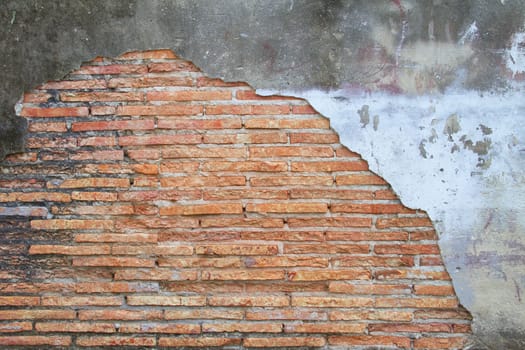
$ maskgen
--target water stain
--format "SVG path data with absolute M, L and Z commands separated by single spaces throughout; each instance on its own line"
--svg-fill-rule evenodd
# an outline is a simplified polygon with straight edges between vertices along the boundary
M 362 126 L 362 128 L 364 128 L 370 123 L 369 106 L 365 104 L 365 105 L 361 106 L 363 107 L 357 111 L 360 117 L 360 122 Z
M 458 133 L 461 129 L 459 122 L 458 116 L 454 113 L 447 118 L 443 132 L 446 135 L 448 135 L 448 139 L 449 141 L 453 141 L 453 139 L 452 135 Z

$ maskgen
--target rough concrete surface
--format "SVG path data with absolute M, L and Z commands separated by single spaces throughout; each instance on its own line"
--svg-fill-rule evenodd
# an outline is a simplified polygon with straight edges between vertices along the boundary
M 203 69 L 207 74 L 233 81 L 246 81 L 256 88 L 274 92 L 289 92 L 306 97 L 330 119 L 349 147 L 362 153 L 373 168 L 386 178 L 401 195 L 406 204 L 428 210 L 441 235 L 441 248 L 461 301 L 474 315 L 475 338 L 478 349 L 522 349 L 525 345 L 524 308 L 525 271 L 524 204 L 523 83 L 525 76 L 524 30 L 525 0 L 458 0 L 250 1 L 246 0 L 214 1 L 109 0 L 89 1 L 4 0 L 0 4 L 0 156 L 22 150 L 25 125 L 14 117 L 14 105 L 24 92 L 48 80 L 59 79 L 85 61 L 96 56 L 113 56 L 135 49 L 170 48 Z

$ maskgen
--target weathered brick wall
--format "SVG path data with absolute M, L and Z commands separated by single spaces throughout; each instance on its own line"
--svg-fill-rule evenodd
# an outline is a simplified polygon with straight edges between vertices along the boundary
M 302 100 L 283 97 L 259 97 L 248 85 L 207 78 L 192 64 L 177 58 L 169 51 L 131 52 L 114 60 L 94 59 L 61 81 L 46 83 L 24 96 L 19 115 L 30 123 L 26 153 L 10 156 L 0 165 L 0 192 L 0 342 L 2 346 L 73 347 L 135 346 L 142 347 L 306 347 L 450 349 L 462 347 L 470 330 L 470 315 L 459 306 L 448 273 L 444 269 L 432 224 L 425 213 L 404 207 L 386 182 L 371 172 L 360 156 L 342 146 L 326 120 Z

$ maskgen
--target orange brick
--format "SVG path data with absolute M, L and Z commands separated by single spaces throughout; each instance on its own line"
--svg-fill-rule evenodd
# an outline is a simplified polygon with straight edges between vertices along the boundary
M 415 324 L 398 323 L 396 324 L 370 324 L 368 328 L 370 332 L 383 332 L 394 333 L 399 332 L 422 333 L 450 333 L 452 330 L 452 325 L 448 324 L 438 323 L 427 323 Z
M 146 283 L 124 282 L 83 282 L 75 284 L 75 293 L 123 293 L 146 292 L 154 292 L 159 290 L 158 283 Z
M 77 338 L 76 343 L 79 346 L 95 347 L 104 346 L 118 346 L 122 347 L 127 346 L 139 347 L 144 346 L 150 347 L 152 346 L 156 346 L 156 338 L 152 337 L 122 336 L 81 336 Z
M 201 136 L 196 134 L 178 134 L 176 135 L 160 135 L 138 136 L 123 136 L 119 137 L 118 141 L 119 145 L 124 146 L 154 145 L 165 145 L 188 144 L 197 144 L 201 142 Z
M 285 203 L 259 203 L 261 204 L 253 203 L 248 203 L 246 206 L 246 212 L 271 213 L 323 213 L 327 212 L 328 208 L 327 203 L 312 203 L 306 202 L 302 203 L 292 202 Z
M 173 162 L 162 162 L 160 168 L 160 172 L 164 174 L 171 173 L 177 173 L 194 172 L 198 170 L 200 166 L 200 162 L 186 162 L 177 161 Z
M 83 201 L 116 201 L 117 199 L 117 193 L 109 192 L 85 192 L 73 191 L 70 197 L 74 200 Z
M 121 297 L 113 296 L 115 297 L 97 296 L 42 296 L 42 305 L 45 306 L 117 306 L 121 305 L 123 301 Z
M 246 133 L 224 134 L 207 134 L 203 136 L 203 143 L 216 144 L 271 144 L 288 143 L 288 137 L 286 133 L 277 131 L 275 132 L 268 132 Z
M 113 78 L 108 81 L 108 88 L 146 88 L 153 87 L 176 86 L 190 86 L 194 85 L 192 77 L 182 76 L 144 76 L 136 78 Z
M 142 120 L 144 119 L 136 120 L 126 120 L 104 121 L 82 122 L 73 123 L 71 128 L 73 132 L 91 131 L 120 130 L 153 130 L 155 126 L 154 120 L 150 119 Z
M 326 283 L 322 281 L 318 282 L 294 282 L 292 283 L 284 281 L 273 281 L 271 284 L 262 282 L 252 281 L 246 284 L 246 291 L 252 293 L 259 293 L 263 292 L 272 293 L 293 293 L 297 292 L 302 293 L 323 292 L 327 291 Z
M 172 323 L 168 324 L 156 323 L 147 322 L 149 323 L 144 323 L 122 324 L 119 329 L 119 332 L 124 333 L 158 333 L 181 334 L 197 334 L 201 332 L 201 328 L 200 325 L 194 324 L 174 324 Z
M 0 336 L 0 343 L 4 346 L 71 346 L 71 337 L 67 336 L 35 336 L 25 335 L 23 336 Z
M 163 150 L 163 157 L 166 158 L 246 158 L 247 153 L 246 148 L 242 147 L 235 147 L 237 148 L 229 147 L 171 147 L 168 149 Z
M 116 138 L 114 137 L 87 137 L 79 139 L 79 146 L 93 146 L 97 147 L 114 146 L 116 145 Z
M 75 258 L 71 261 L 73 266 L 97 266 L 102 267 L 106 266 L 117 267 L 151 267 L 155 266 L 155 262 L 153 259 L 149 259 L 126 257 L 83 257 L 79 258 Z
M 409 256 L 397 257 L 389 257 L 367 256 L 346 256 L 344 257 L 332 258 L 331 260 L 333 267 L 373 267 L 382 266 L 397 267 L 414 266 L 414 258 Z
M 329 317 L 330 315 L 330 320 L 337 321 L 356 321 L 369 320 L 392 321 L 411 321 L 413 317 L 413 313 L 409 311 L 392 311 L 378 310 L 356 311 L 353 310 L 349 311 L 341 311 L 331 311 Z
M 266 147 L 258 146 L 249 147 L 249 153 L 251 158 L 262 158 L 285 157 L 333 157 L 333 149 L 328 146 L 264 146 Z
M 285 332 L 288 333 L 365 333 L 368 325 L 361 323 L 305 323 L 301 324 L 285 324 Z
M 408 232 L 374 232 L 338 231 L 334 231 L 332 232 L 326 232 L 326 240 L 329 241 L 408 241 Z M 332 208 L 333 206 L 336 204 L 332 204 Z
M 297 308 L 291 309 L 283 309 L 248 311 L 246 313 L 246 319 L 249 320 L 308 320 L 313 321 L 326 320 L 327 316 L 326 312 L 320 311 L 315 311 L 301 310 Z
M 155 73 L 159 73 L 179 71 L 197 72 L 200 71 L 194 64 L 188 61 L 177 60 L 175 61 L 150 63 L 148 66 L 150 72 Z M 159 77 L 154 77 L 157 78 Z
M 135 280 L 158 281 L 170 281 L 197 280 L 198 275 L 198 271 L 182 271 L 178 272 L 170 269 L 157 269 L 153 270 L 149 269 L 132 269 L 128 270 L 120 270 L 115 273 L 114 280 Z
M 70 155 L 70 160 L 93 160 L 97 161 L 108 160 L 124 160 L 124 152 L 121 150 L 104 150 L 102 151 L 95 151 L 91 152 L 87 151 L 83 152 L 79 152 Z
M 181 177 L 165 178 L 161 178 L 160 183 L 162 187 L 215 187 L 238 186 L 244 186 L 246 182 L 246 178 L 243 176 L 194 176 L 190 177 Z
M 448 295 L 453 296 L 454 294 L 454 290 L 453 286 L 449 285 L 415 285 L 414 288 L 415 294 L 422 295 L 433 295 L 446 296 Z
M 247 199 L 288 199 L 288 191 L 284 190 L 260 190 L 251 188 L 247 190 L 241 189 L 234 189 L 214 190 L 212 189 L 204 191 L 203 196 L 203 200 L 224 200 Z
M 183 90 L 181 91 L 151 91 L 146 94 L 146 99 L 149 101 L 197 101 L 220 100 L 232 100 L 232 95 L 231 91 L 225 90 Z
M 73 72 L 72 74 L 83 75 L 97 74 L 98 75 L 106 75 L 129 74 L 142 74 L 147 73 L 147 67 L 143 65 L 123 64 L 114 64 L 110 65 L 92 65 L 94 66 L 87 65 L 83 66 L 78 70 Z
M 137 245 L 130 246 L 114 245 L 112 248 L 112 254 L 115 255 L 193 255 L 193 247 L 186 245 L 143 245 L 135 246 Z
M 310 132 L 312 133 L 290 133 L 290 143 L 294 144 L 297 143 L 320 144 L 330 144 L 339 142 L 339 138 L 337 134 L 333 133 L 316 133 Z
M 346 308 L 365 307 L 369 307 L 374 305 L 374 298 L 356 297 L 352 298 L 340 297 L 328 297 L 306 296 L 292 296 L 292 301 L 291 305 L 301 307 L 335 307 Z
M 260 232 L 254 231 L 256 232 L 242 232 L 240 236 L 242 240 L 255 240 L 278 241 L 299 241 L 303 242 L 312 241 L 324 241 L 324 233 L 320 231 L 284 231 Z
M 367 295 L 369 294 L 374 295 L 411 294 L 411 289 L 409 285 L 397 284 L 359 284 L 343 282 L 330 282 L 329 287 L 329 291 L 333 293 L 358 294 L 362 294 Z
M 249 257 L 245 259 L 245 263 L 246 267 L 311 267 L 328 267 L 328 258 L 302 257 L 291 256 L 289 257 Z M 289 272 L 289 275 L 293 273 L 295 272 Z
M 72 319 L 76 318 L 76 312 L 72 310 L 47 310 L 28 309 L 24 310 L 0 310 L 0 320 L 8 320 L 43 319 Z
M 162 207 L 160 209 L 160 215 L 208 215 L 231 214 L 240 214 L 244 211 L 241 203 L 218 203 L 216 204 L 208 204 L 186 205 L 181 205 Z
M 59 90 L 66 90 L 89 89 L 106 89 L 107 85 L 105 80 L 100 80 L 94 79 L 92 80 L 75 80 L 51 81 L 46 83 L 40 86 L 40 89 Z
M 30 331 L 33 329 L 32 322 L 9 322 L 7 323 L 1 323 L 0 326 L 0 333 L 10 333 L 19 332 Z
M 167 258 L 162 258 L 158 259 L 159 266 L 164 267 L 166 266 L 182 268 L 214 267 L 219 268 L 226 268 L 241 267 L 241 261 L 239 257 L 223 258 L 173 258 L 169 257 Z
M 420 258 L 420 266 L 443 266 L 443 261 L 441 257 L 442 256 L 423 256 L 421 257 Z
M 446 271 L 427 271 L 420 269 L 389 269 L 387 270 L 376 270 L 374 273 L 374 277 L 378 280 L 408 279 L 412 279 L 419 280 L 417 279 L 434 280 L 450 280 L 450 277 Z
M 199 220 L 192 218 L 183 218 L 171 219 L 152 217 L 144 217 L 146 218 L 134 219 L 121 219 L 116 222 L 116 227 L 121 230 L 132 229 L 157 228 L 174 228 L 178 227 L 183 228 L 189 228 L 198 227 L 199 223 Z
M 270 338 L 245 338 L 243 344 L 247 347 L 262 347 L 266 348 L 271 347 L 271 348 L 278 347 L 320 347 L 325 346 L 326 342 L 325 338 L 319 337 L 274 337 Z
M 285 272 L 282 270 L 217 270 L 215 271 L 202 271 L 202 280 L 229 281 L 243 281 L 276 280 L 285 280 Z
M 84 333 L 88 332 L 97 333 L 115 333 L 116 331 L 115 325 L 111 323 L 94 323 L 72 322 L 37 322 L 35 325 L 35 329 L 40 332 L 55 332 L 78 333 Z
M 158 129 L 186 130 L 209 130 L 218 129 L 222 130 L 227 129 L 242 129 L 242 123 L 241 119 L 237 117 L 217 119 L 176 119 L 169 117 L 167 118 L 159 118 L 157 124 Z
M 287 254 L 365 254 L 369 253 L 369 245 L 365 244 L 325 244 L 314 243 L 310 244 L 284 244 L 284 253 Z
M 203 309 L 198 309 L 194 308 L 190 309 L 177 309 L 165 310 L 165 319 L 168 320 L 196 319 L 200 320 L 207 319 L 211 320 L 224 319 L 241 320 L 244 316 L 244 312 L 239 310 L 232 309 L 218 308 L 213 308 L 208 306 Z
M 40 304 L 40 298 L 38 297 L 22 296 L 0 296 L 0 306 L 35 306 Z
M 90 106 L 91 114 L 95 116 L 104 115 L 110 115 L 115 114 L 116 110 L 116 107 L 114 106 Z
M 158 238 L 158 234 L 125 233 L 127 234 L 107 234 L 101 233 L 99 234 L 77 234 L 75 237 L 75 241 L 81 243 L 116 243 L 123 242 L 146 243 L 153 243 L 157 242 Z
M 29 107 L 24 107 L 21 112 L 19 116 L 26 117 L 85 117 L 89 115 L 89 109 L 86 107 L 57 107 L 51 108 Z
M 250 118 L 246 119 L 244 125 L 246 129 L 330 129 L 330 124 L 328 119 L 320 118 L 310 118 L 306 119 L 300 118 L 287 119 L 265 118 Z
M 26 143 L 27 148 L 33 149 L 38 148 L 77 148 L 77 139 L 69 137 L 65 138 L 54 137 L 52 138 L 27 138 Z
M 116 58 L 118 60 L 138 60 L 161 59 L 177 59 L 178 57 L 171 50 L 167 49 L 162 49 L 158 50 L 136 51 L 127 52 L 121 55 Z
M 213 78 L 211 78 L 203 76 L 204 77 L 199 77 L 197 80 L 197 86 L 200 87 L 249 87 L 248 83 L 242 82 L 226 82 L 221 79 Z
M 246 172 L 282 172 L 287 170 L 288 166 L 286 162 L 244 161 L 238 162 L 216 161 L 211 161 L 207 162 L 204 162 L 201 168 L 202 171 Z
M 297 172 L 323 172 L 346 171 L 362 171 L 368 169 L 368 165 L 366 161 L 333 161 L 329 162 L 291 162 L 291 170 Z
M 410 348 L 411 340 L 409 337 L 393 336 L 382 336 L 376 335 L 372 336 L 368 335 L 362 335 L 358 336 L 331 336 L 328 338 L 328 342 L 330 345 L 343 346 L 343 345 L 350 346 L 394 346 L 402 348 Z
M 163 314 L 162 310 L 133 310 L 111 309 L 103 309 L 99 310 L 80 310 L 79 312 L 78 319 L 83 320 L 114 320 L 118 321 L 127 320 L 156 320 L 163 318 Z
M 318 113 L 312 106 L 308 105 L 293 105 L 292 108 L 292 113 L 295 114 L 318 114 Z
M 336 176 L 336 183 L 338 186 L 351 185 L 385 185 L 387 184 L 383 179 L 376 175 L 372 174 L 352 174 L 350 175 L 340 175 Z
M 118 106 L 116 114 L 119 115 L 144 116 L 180 116 L 201 115 L 203 112 L 203 106 L 197 105 L 192 105 L 175 104 L 171 105 L 130 105 Z
M 434 337 L 430 338 L 424 337 L 425 338 L 415 339 L 414 342 L 414 347 L 417 349 L 462 349 L 465 345 L 467 339 L 463 337 L 452 337 L 442 338 Z
M 298 98 L 285 96 L 276 96 L 274 95 L 270 96 L 266 96 L 257 94 L 254 90 L 240 90 L 236 92 L 236 99 L 241 100 L 278 100 L 282 101 L 289 100 L 298 100 Z
M 278 333 L 282 332 L 282 325 L 278 323 L 226 323 L 222 322 L 220 323 L 204 323 L 202 326 L 202 331 L 208 333 L 232 333 L 236 332 L 245 333 Z
M 111 187 L 123 188 L 130 187 L 130 180 L 125 178 L 81 178 L 77 179 L 67 179 L 57 183 L 54 181 L 50 181 L 46 184 L 48 188 L 86 188 L 90 187 L 97 188 L 113 188 Z
M 287 105 L 211 105 L 206 107 L 206 114 L 209 115 L 270 115 L 288 114 L 290 111 L 290 107 Z
M 374 247 L 374 252 L 378 254 L 401 254 L 408 255 L 431 254 L 439 254 L 439 247 L 435 244 L 395 244 L 385 245 L 381 244 Z
M 356 200 L 369 200 L 373 199 L 373 192 L 369 191 L 360 190 L 326 189 L 321 190 L 311 189 L 290 189 L 290 198 L 295 199 L 333 199 Z
M 127 297 L 127 304 L 134 306 L 206 306 L 206 296 L 160 296 L 156 295 L 138 296 L 132 295 Z
M 438 240 L 438 236 L 434 230 L 425 230 L 427 231 L 422 231 L 410 232 L 410 240 L 414 241 L 425 240 Z
M 71 202 L 71 195 L 66 193 L 52 192 L 15 192 L 8 194 L 10 198 L 5 201 L 32 202 Z M 0 201 L 3 201 L 1 197 L 0 196 Z
M 118 194 L 119 200 L 126 201 L 132 201 L 141 202 L 159 200 L 169 200 L 173 201 L 186 200 L 193 200 L 201 198 L 201 190 L 154 190 L 152 191 L 136 191 L 122 192 Z
M 250 185 L 257 187 L 282 186 L 329 186 L 333 184 L 333 178 L 330 176 L 263 176 L 254 176 L 250 178 Z
M 368 217 L 332 217 L 330 218 L 292 218 L 288 219 L 288 225 L 291 227 L 352 227 L 364 228 L 363 227 L 371 227 L 371 219 Z
M 290 301 L 288 296 L 277 295 L 267 296 L 242 296 L 229 295 L 225 296 L 212 296 L 208 297 L 208 304 L 211 306 L 240 306 L 247 307 L 245 306 L 258 307 L 281 307 L 290 305 Z
M 35 123 L 37 122 L 33 122 L 29 124 L 28 129 L 29 132 L 65 132 L 67 131 L 67 127 L 66 123 L 62 122 L 43 122 Z
M 109 220 L 75 220 L 53 219 L 47 220 L 31 220 L 31 228 L 35 229 L 50 230 L 88 230 L 109 229 L 113 229 L 113 221 Z
M 370 271 L 361 269 L 357 269 L 353 270 L 341 270 L 319 271 L 314 270 L 308 271 L 288 271 L 288 280 L 295 281 L 311 281 L 334 280 L 371 280 L 371 275 Z
M 278 254 L 278 245 L 246 245 L 230 244 L 231 245 L 222 244 L 220 245 L 200 245 L 195 248 L 195 253 L 199 255 L 273 255 Z
M 404 227 L 433 227 L 432 223 L 428 217 L 400 217 L 396 218 L 379 218 L 376 223 L 376 227 L 381 229 L 381 228 Z
M 384 298 L 376 300 L 376 307 L 385 307 L 389 308 L 400 307 L 429 308 L 439 308 L 444 309 L 457 307 L 458 303 L 457 299 L 453 298 L 423 297 L 418 298 Z
M 158 344 L 161 347 L 195 347 L 199 348 L 214 347 L 223 347 L 239 345 L 241 344 L 241 339 L 237 338 L 211 337 L 200 337 L 196 338 L 182 337 L 176 337 L 171 338 L 161 337 Z
M 75 246 L 57 245 L 31 245 L 29 249 L 29 254 L 34 255 L 50 254 L 61 255 L 101 255 L 110 253 L 110 246 L 108 245 Z
M 143 92 L 65 92 L 60 94 L 60 100 L 66 102 L 99 102 L 122 101 L 143 101 Z

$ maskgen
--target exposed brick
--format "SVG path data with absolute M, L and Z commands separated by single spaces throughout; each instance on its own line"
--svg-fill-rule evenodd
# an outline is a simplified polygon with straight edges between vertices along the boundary
M 196 319 L 211 319 L 220 320 L 224 319 L 239 320 L 245 316 L 243 311 L 229 309 L 219 308 L 213 308 L 208 306 L 204 309 L 189 309 L 167 310 L 165 312 L 165 318 L 168 320 Z
M 292 202 L 285 203 L 268 203 L 262 204 L 248 203 L 246 206 L 246 212 L 271 213 L 323 213 L 327 212 L 328 208 L 327 203 L 314 203 L 306 202 L 302 203 Z
M 239 172 L 279 172 L 286 171 L 288 167 L 286 162 L 258 161 L 239 161 L 235 162 L 219 161 L 210 161 L 202 164 L 201 171 Z
M 28 107 L 24 107 L 20 114 L 23 117 L 85 117 L 89 115 L 89 109 L 86 107 L 54 107 L 50 108 Z
M 324 346 L 326 342 L 325 338 L 319 337 L 274 337 L 270 338 L 245 338 L 243 344 L 247 347 L 273 347 L 320 347 Z
M 351 298 L 341 297 L 328 297 L 306 296 L 292 296 L 291 305 L 301 307 L 329 307 L 346 308 L 365 307 L 369 307 L 374 305 L 374 299 L 370 298 L 362 297 L 355 297 Z
M 353 270 L 342 270 L 320 271 L 288 271 L 288 279 L 292 281 L 311 281 L 334 280 L 367 280 L 371 279 L 371 274 L 368 270 L 357 269 Z
M 246 133 L 224 134 L 207 134 L 203 136 L 203 143 L 216 144 L 270 144 L 274 143 L 276 144 L 287 143 L 288 137 L 286 133 L 277 131 L 275 132 L 268 132 Z
M 32 322 L 10 322 L 6 323 L 0 323 L 0 333 L 13 333 L 18 332 L 31 331 L 33 328 Z
M 195 250 L 196 254 L 201 255 L 274 255 L 278 253 L 278 245 L 254 245 L 222 244 L 220 245 L 203 245 L 197 246 Z
M 166 158 L 245 158 L 247 154 L 246 148 L 242 147 L 235 148 L 229 147 L 171 147 L 163 151 L 163 157 Z
M 287 119 L 263 118 L 251 118 L 246 120 L 245 121 L 244 126 L 248 129 L 329 129 L 330 125 L 328 119 L 320 118 L 315 118 L 303 119 L 299 118 Z
M 102 121 L 85 122 L 81 122 L 73 123 L 71 128 L 73 132 L 92 131 L 117 130 L 153 130 L 155 126 L 154 120 L 150 119 L 133 119 L 131 120 Z
M 188 338 L 190 337 L 174 337 L 172 338 L 160 337 L 158 345 L 162 347 L 195 347 L 199 348 L 214 347 L 220 347 L 240 345 L 242 340 L 239 338 L 210 337 Z
M 54 332 L 77 333 L 115 333 L 116 329 L 115 325 L 111 323 L 95 323 L 73 322 L 37 322 L 35 325 L 35 329 L 40 332 Z
M 257 187 L 282 186 L 330 186 L 333 182 L 333 178 L 330 176 L 254 176 L 250 178 L 250 185 Z
M 103 89 L 107 87 L 106 81 L 99 79 L 95 79 L 91 80 L 73 80 L 67 81 L 69 80 L 59 81 L 51 81 L 44 84 L 40 86 L 40 89 L 57 90 L 67 90 L 90 89 Z
M 152 337 L 124 336 L 81 336 L 77 338 L 76 343 L 78 346 L 85 347 L 111 346 L 115 346 L 124 347 L 124 346 L 141 347 L 145 346 L 147 347 L 151 347 L 156 345 L 156 338 Z
M 290 301 L 288 296 L 281 296 L 277 295 L 267 296 L 241 296 L 229 295 L 227 296 L 210 296 L 208 299 L 208 304 L 212 306 L 241 306 L 276 307 L 290 306 Z
M 0 296 L 0 306 L 35 306 L 40 304 L 40 298 L 38 297 L 24 296 Z
M 333 293 L 358 294 L 368 295 L 369 294 L 385 295 L 406 294 L 411 294 L 411 289 L 409 285 L 397 284 L 360 284 L 344 282 L 331 282 L 329 285 L 329 291 Z
M 218 271 L 202 271 L 202 280 L 227 281 L 250 281 L 273 280 L 285 280 L 285 272 L 282 270 L 263 270 L 259 271 L 253 270 L 222 270 Z
M 242 122 L 240 118 L 230 117 L 232 118 L 210 119 L 186 119 L 164 118 L 159 118 L 157 124 L 157 129 L 189 130 L 195 130 L 240 129 L 242 128 Z
M 186 61 L 178 60 L 177 61 L 161 62 L 150 63 L 148 66 L 150 72 L 155 73 L 159 73 L 179 71 L 197 72 L 200 70 L 190 62 Z
M 333 148 L 326 146 L 257 146 L 249 147 L 249 153 L 251 158 L 263 158 L 286 157 L 333 157 Z
M 136 78 L 113 78 L 108 81 L 108 88 L 143 88 L 171 86 L 190 86 L 194 85 L 192 77 L 180 76 L 144 76 Z
M 152 333 L 185 334 L 197 334 L 201 332 L 201 328 L 200 325 L 194 324 L 177 324 L 169 323 L 171 324 L 154 323 L 148 322 L 150 323 L 142 323 L 124 324 L 119 328 L 119 332 L 124 333 Z
M 335 311 L 331 311 L 329 316 L 330 320 L 337 321 L 357 321 L 368 320 L 391 321 L 411 321 L 413 317 L 413 313 L 409 311 L 399 311 L 377 310 L 373 310 L 359 311 L 355 310 L 341 311 L 337 310 Z
M 197 105 L 193 105 L 174 104 L 170 105 L 126 105 L 117 107 L 116 115 L 144 116 L 180 116 L 201 115 L 203 112 L 203 106 Z
M 177 59 L 178 57 L 171 50 L 167 49 L 162 49 L 158 50 L 136 51 L 127 52 L 121 55 L 116 58 L 118 60 L 132 60 L 163 59 Z
M 81 243 L 92 243 L 96 242 L 103 243 L 117 243 L 122 242 L 145 243 L 152 243 L 157 242 L 158 238 L 158 234 L 143 234 L 139 233 L 115 234 L 107 234 L 101 233 L 99 234 L 77 234 L 75 237 L 75 241 Z
M 282 325 L 278 323 L 226 323 L 222 322 L 220 323 L 206 323 L 202 325 L 202 331 L 208 333 L 231 333 L 235 332 L 246 333 L 278 333 L 282 332 Z
M 23 336 L 0 336 L 0 343 L 4 346 L 71 346 L 71 337 L 67 336 L 31 336 L 25 335 Z
M 131 257 L 82 257 L 78 258 L 74 258 L 72 261 L 73 266 L 97 266 L 102 267 L 106 266 L 115 267 L 152 267 L 155 265 L 155 261 L 152 259 L 147 259 Z
M 122 101 L 143 101 L 143 93 L 139 92 L 62 92 L 60 96 L 61 101 L 68 102 L 99 102 Z
M 48 254 L 71 255 L 101 255 L 110 253 L 110 246 L 108 245 L 75 246 L 53 245 L 32 245 L 29 249 L 29 254 L 35 255 L 42 254 Z
M 161 135 L 139 136 L 125 136 L 119 137 L 118 141 L 119 145 L 124 146 L 156 145 L 198 144 L 201 140 L 201 136 L 196 134 L 179 134 L 177 135 Z
M 31 220 L 31 226 L 33 229 L 54 230 L 90 230 L 109 229 L 113 229 L 113 221 L 109 220 L 76 220 L 54 219 L 48 220 Z
M 197 78 L 197 86 L 200 87 L 249 87 L 248 83 L 242 82 L 226 82 L 220 79 L 205 77 L 206 76 L 202 77 Z
M 285 100 L 297 100 L 299 99 L 294 97 L 276 96 L 266 96 L 257 94 L 254 90 L 240 90 L 236 92 L 236 99 L 241 100 L 267 100 L 265 101 L 274 100 L 282 101 Z
M 162 267 L 168 266 L 172 267 L 185 268 L 211 267 L 220 268 L 228 268 L 241 267 L 241 262 L 240 258 L 236 257 L 218 258 L 174 258 L 170 257 L 164 258 L 158 258 L 158 265 Z
M 282 309 L 250 311 L 246 311 L 246 319 L 249 320 L 300 320 L 319 321 L 326 320 L 327 316 L 326 312 L 322 311 L 311 311 L 304 309 L 293 308 L 291 309 Z
M 351 185 L 386 185 L 387 183 L 381 178 L 376 175 L 372 174 L 353 174 L 351 175 L 340 175 L 336 176 L 336 183 L 338 186 Z
M 231 214 L 239 214 L 243 212 L 243 208 L 241 203 L 236 204 L 234 203 L 218 203 L 216 204 L 209 204 L 187 205 L 180 205 L 164 207 L 160 208 L 160 215 L 208 215 Z
M 331 258 L 332 266 L 341 267 L 376 267 L 380 266 L 397 267 L 414 266 L 414 258 L 409 256 L 397 257 L 366 256 L 347 256 L 343 257 Z
M 95 116 L 110 115 L 115 114 L 116 111 L 116 107 L 114 106 L 92 106 L 90 107 L 91 115 Z
M 73 191 L 71 195 L 72 200 L 83 201 L 116 201 L 117 199 L 117 193 L 109 192 L 85 192 Z
M 67 131 L 67 127 L 66 123 L 62 122 L 43 122 L 35 123 L 37 122 L 33 122 L 29 124 L 28 129 L 29 132 L 65 132 Z
M 411 339 L 407 337 L 395 336 L 382 336 L 376 335 L 372 336 L 368 335 L 362 335 L 358 336 L 330 336 L 328 339 L 328 343 L 331 345 L 361 346 L 395 346 L 401 348 L 410 348 Z
M 417 349 L 461 349 L 465 346 L 466 340 L 464 337 L 452 337 L 442 338 L 434 337 L 430 338 L 424 337 L 425 338 L 415 339 L 414 342 L 414 347 Z
M 206 306 L 206 296 L 128 296 L 127 301 L 128 305 L 137 306 L 142 306 L 146 305 L 151 306 Z
M 439 248 L 437 244 L 396 244 L 390 245 L 382 244 L 380 245 L 376 245 L 374 248 L 375 253 L 380 254 L 403 254 L 407 255 L 428 254 L 439 254 Z
M 147 67 L 144 65 L 120 64 L 114 64 L 110 65 L 95 65 L 91 66 L 87 65 L 83 66 L 78 70 L 73 72 L 73 74 L 82 75 L 94 74 L 97 75 L 107 75 L 130 74 L 142 74 L 147 73 Z
M 160 183 L 162 187 L 215 187 L 238 186 L 244 186 L 246 182 L 245 176 L 194 176 L 192 177 L 184 177 L 162 178 L 161 179 Z
M 143 269 L 131 269 L 127 270 L 120 270 L 115 273 L 114 280 L 134 280 L 157 281 L 172 281 L 197 280 L 198 275 L 198 271 L 182 271 L 178 272 L 170 269 L 157 269 L 153 270 Z
M 145 292 L 154 292 L 159 290 L 158 283 L 147 283 L 125 282 L 84 282 L 75 284 L 75 292 L 80 293 L 122 293 Z
M 0 320 L 23 320 L 44 319 L 42 320 L 51 319 L 74 319 L 76 316 L 76 312 L 72 310 L 50 310 L 27 309 L 23 310 L 0 310 Z
M 244 260 L 246 267 L 258 267 L 256 268 L 265 267 L 328 267 L 328 258 L 303 257 L 299 256 L 292 256 L 290 257 L 249 257 Z M 300 277 L 300 272 L 289 272 L 288 275 L 290 280 L 298 280 L 298 274 Z M 312 271 L 311 272 L 317 273 L 320 271 Z
M 285 324 L 285 332 L 288 333 L 348 333 L 364 333 L 367 328 L 367 325 L 362 323 L 344 323 L 340 324 L 336 323 L 305 323 L 301 324 Z
M 454 290 L 453 286 L 449 285 L 415 285 L 414 288 L 415 294 L 422 295 L 440 295 L 444 296 L 449 295 L 454 295 Z
M 310 244 L 284 244 L 284 252 L 287 254 L 365 254 L 369 252 L 369 245 L 365 244 L 325 244 L 314 243 Z
M 142 245 L 138 246 L 134 245 L 127 246 L 119 245 L 114 245 L 111 250 L 112 254 L 121 255 L 193 255 L 193 247 L 186 245 Z
M 80 310 L 78 317 L 81 320 L 115 320 L 119 321 L 124 320 L 158 320 L 163 318 L 163 314 L 162 310 L 133 310 L 111 309 L 101 309 L 99 310 Z
M 382 229 L 380 228 L 403 227 L 432 227 L 432 223 L 428 217 L 400 217 L 396 218 L 379 218 L 376 223 L 376 227 Z
M 149 101 L 197 101 L 220 100 L 232 100 L 232 95 L 231 91 L 225 90 L 183 90 L 181 91 L 154 91 L 146 93 L 146 99 Z

